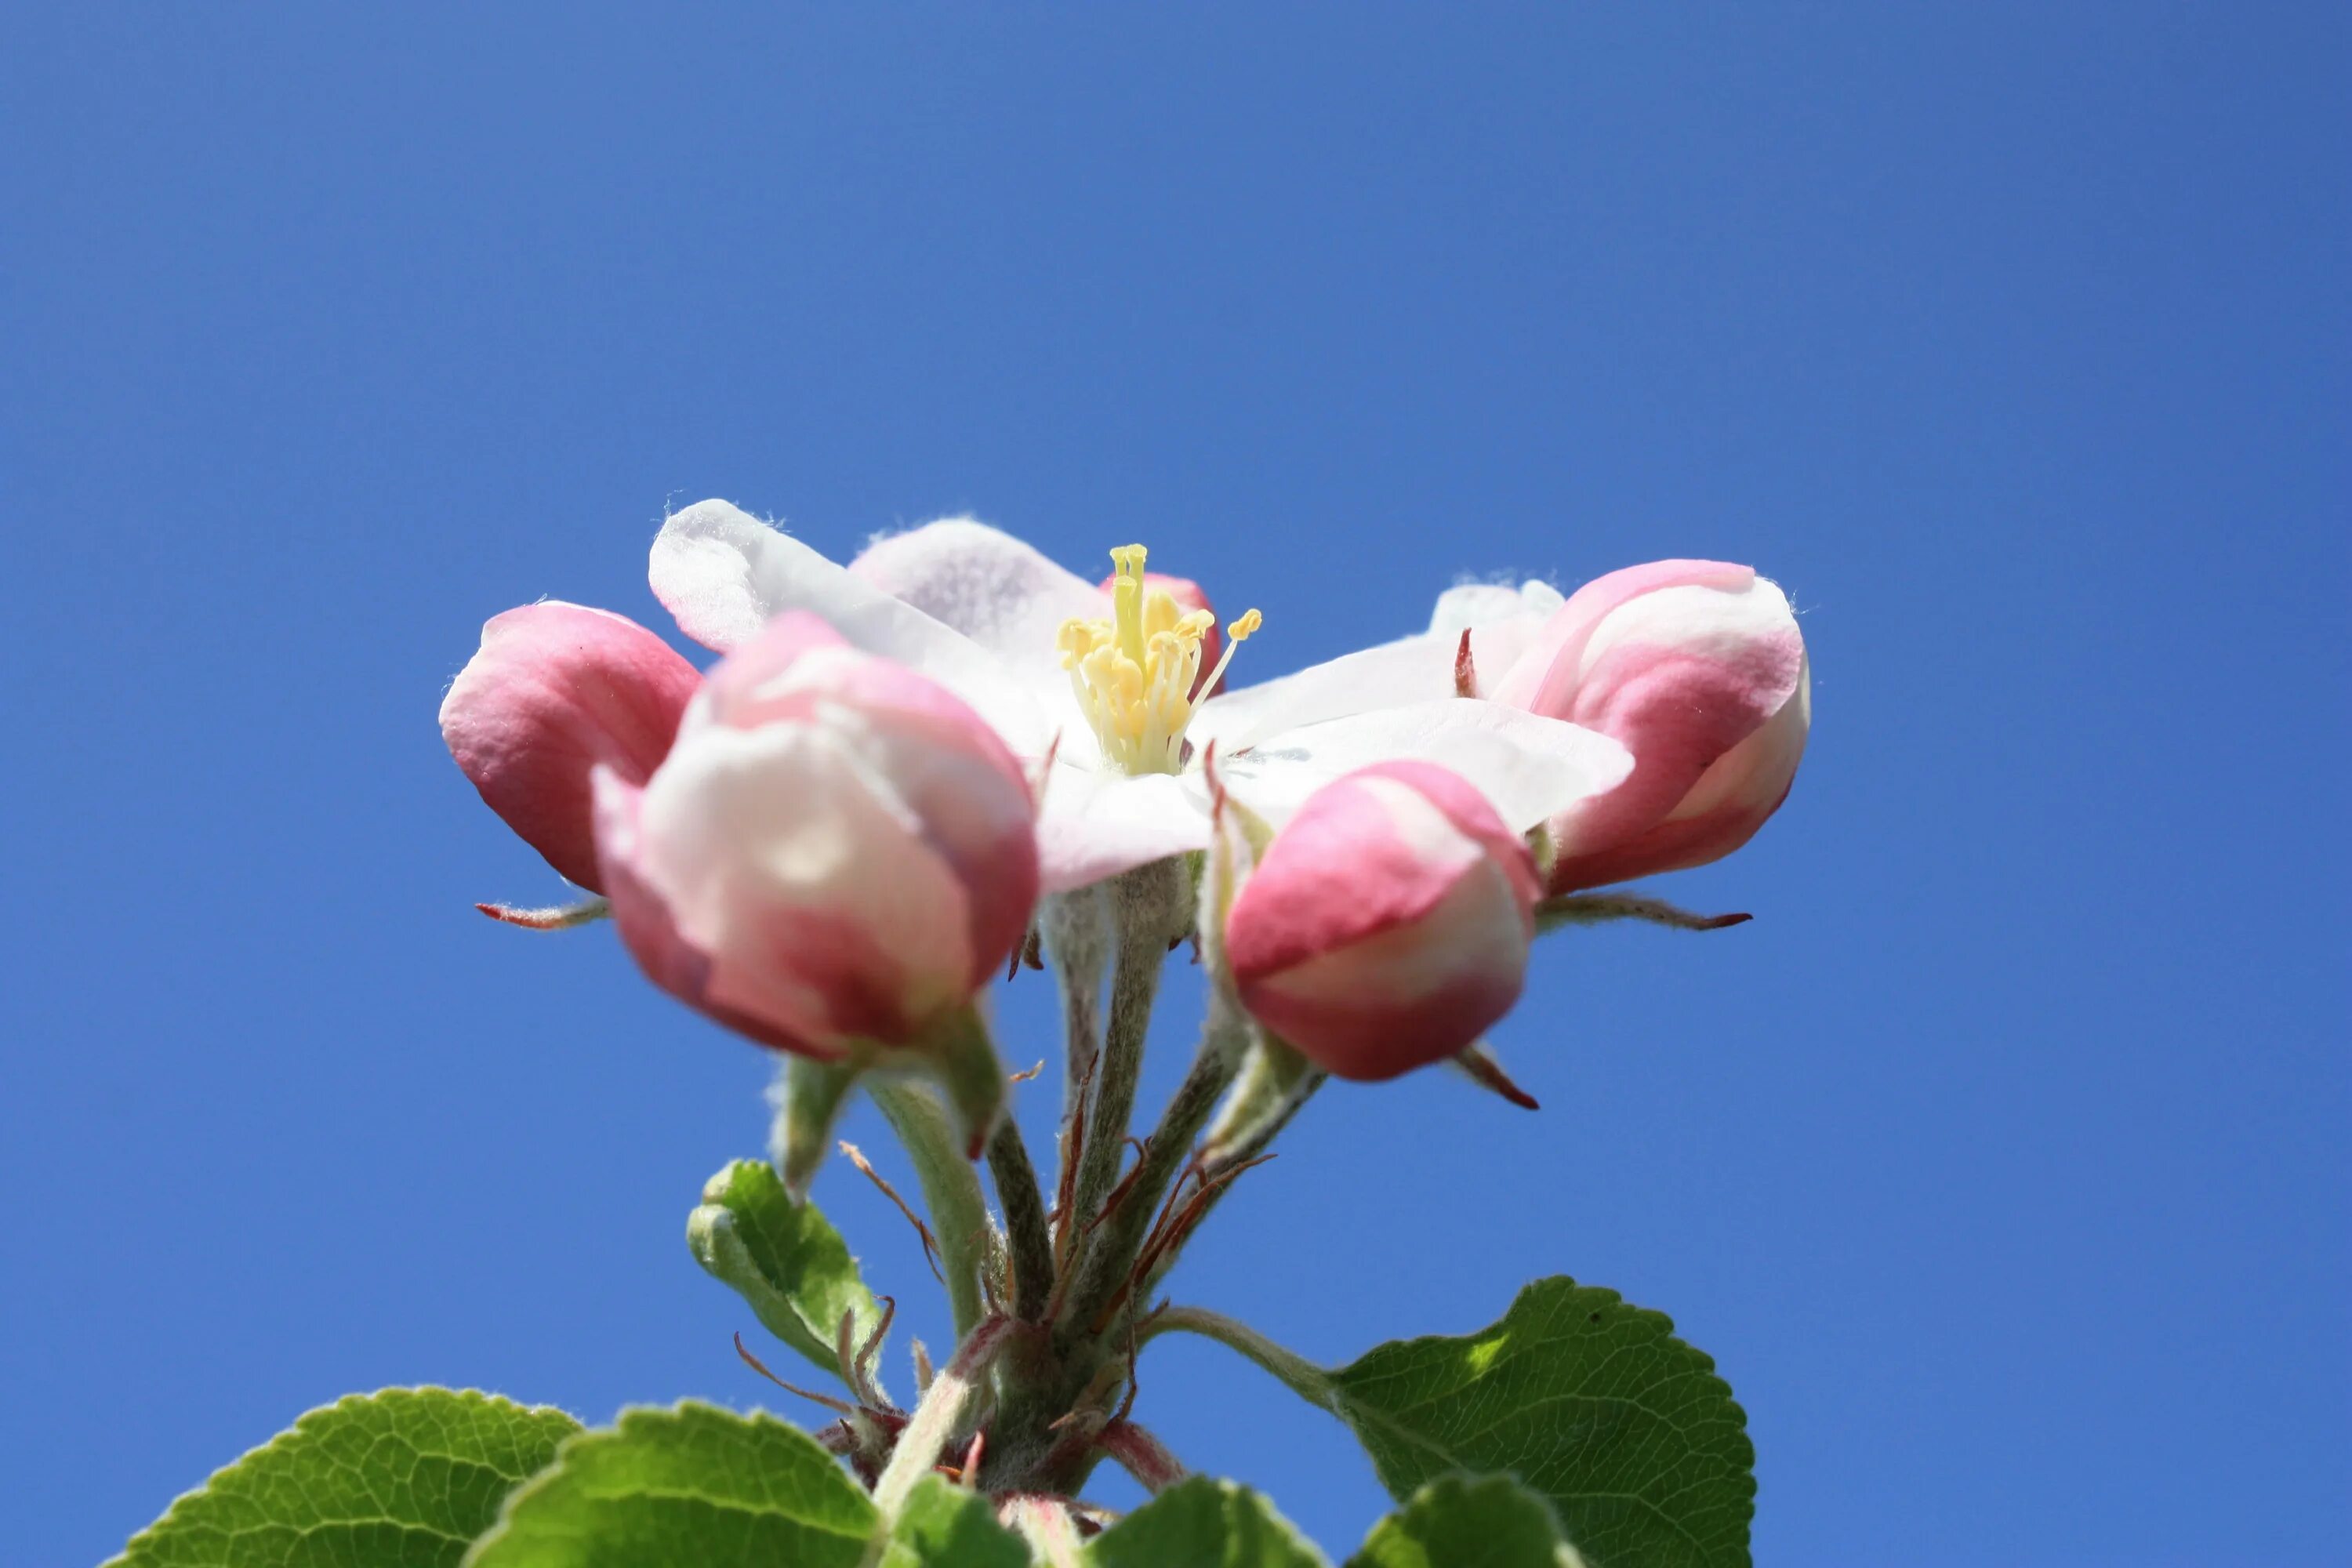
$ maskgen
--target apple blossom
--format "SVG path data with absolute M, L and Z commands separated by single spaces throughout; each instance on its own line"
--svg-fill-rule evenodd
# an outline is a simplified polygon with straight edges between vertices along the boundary
M 646 627 L 605 611 L 551 600 L 507 611 L 484 625 L 479 649 L 451 686 L 439 710 L 440 730 L 455 759 L 490 807 L 569 880 L 593 892 L 604 890 L 596 858 L 590 807 L 590 771 L 601 763 L 627 784 L 643 784 L 661 762 L 701 677 L 695 668 Z
M 1461 1053 L 1507 1011 L 1520 994 L 1538 883 L 1530 851 L 1478 790 L 1447 769 L 1428 762 L 1399 760 L 1358 770 L 1318 791 L 1276 836 L 1234 898 L 1223 934 L 1223 952 L 1243 1005 L 1266 1027 L 1328 1072 L 1355 1079 L 1383 1079 Z
M 1214 742 L 1230 787 L 1261 815 L 1278 823 L 1323 784 L 1370 763 L 1398 757 L 1440 757 L 1487 796 L 1512 828 L 1527 829 L 1615 784 L 1633 764 L 1614 742 L 1543 715 L 1455 695 L 1453 637 L 1422 633 L 1255 685 L 1217 694 L 1217 680 L 1255 616 L 1236 618 L 1219 653 L 1209 612 L 1148 572 L 1140 545 L 1114 552 L 1118 570 L 1109 595 L 1018 540 L 969 520 L 946 520 L 877 542 L 846 568 L 724 501 L 707 500 L 670 515 L 651 550 L 651 586 L 688 635 L 722 652 L 748 639 L 772 614 L 793 607 L 818 612 L 855 646 L 891 658 L 946 685 L 997 729 L 1014 755 L 1045 770 L 1037 833 L 1045 888 L 1068 889 L 1209 843 L 1210 798 L 1199 762 Z
M 596 837 L 609 897 L 625 942 L 657 984 L 753 1037 L 804 1056 L 837 1059 L 865 1046 L 919 1048 L 943 1020 L 961 1010 L 1024 937 L 1038 889 L 1030 791 L 1020 766 L 979 716 L 932 680 L 852 647 L 814 615 L 784 614 L 715 667 L 686 711 L 671 752 L 643 784 L 603 764 L 593 772 Z
M 1744 845 L 1787 796 L 1804 749 L 1810 719 L 1809 668 L 1802 637 L 1783 591 L 1746 565 L 1672 559 L 1622 570 L 1591 582 L 1564 601 L 1544 587 L 1456 589 L 1441 602 L 1434 630 L 1469 630 L 1478 692 L 1507 705 L 1582 725 L 1621 741 L 1633 755 L 1633 769 L 1622 782 L 1559 811 L 1549 821 L 1553 859 L 1547 891 L 1555 894 L 1704 864 Z

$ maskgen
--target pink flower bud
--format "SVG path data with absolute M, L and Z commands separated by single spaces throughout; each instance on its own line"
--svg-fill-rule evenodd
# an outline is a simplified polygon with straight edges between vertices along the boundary
M 1258 1020 L 1322 1068 L 1345 1079 L 1384 1079 L 1463 1051 L 1509 1009 L 1521 990 L 1538 886 L 1531 856 L 1483 795 L 1456 773 L 1424 761 L 1396 761 L 1358 769 L 1318 791 L 1279 833 L 1234 899 L 1224 934 L 1225 951 L 1242 1002 Z
M 641 789 L 614 768 L 595 773 L 596 833 L 609 897 L 625 942 L 657 984 L 759 1041 L 810 1057 L 835 1058 L 859 1041 L 906 1047 L 972 997 L 1024 937 L 1039 884 L 1031 795 L 1023 772 L 993 731 L 961 700 L 911 670 L 853 648 L 818 617 L 789 612 L 719 663 L 687 711 L 669 755 Z
M 1553 614 L 1540 635 L 1496 685 L 1494 700 L 1606 733 L 1632 752 L 1633 770 L 1616 788 L 1580 802 L 1549 823 L 1557 857 L 1547 891 L 1556 894 L 1707 863 L 1743 846 L 1787 796 L 1804 748 L 1810 714 L 1808 663 L 1801 635 L 1783 592 L 1747 566 L 1676 559 L 1621 570 L 1584 585 Z
M 439 711 L 440 726 L 452 755 L 491 808 L 568 880 L 601 893 L 590 806 L 590 770 L 602 764 L 627 784 L 642 784 L 660 763 L 700 678 L 694 667 L 647 629 L 609 612 L 560 602 L 546 602 L 507 611 L 484 625 L 479 650 L 453 683 Z

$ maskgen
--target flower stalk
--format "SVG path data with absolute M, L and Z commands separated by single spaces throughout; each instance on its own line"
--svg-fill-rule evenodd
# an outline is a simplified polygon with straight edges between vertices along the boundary
M 881 1081 L 873 1086 L 872 1098 L 910 1155 L 940 1252 L 954 1331 L 960 1342 L 968 1339 L 985 1317 L 982 1281 L 989 1270 L 996 1237 L 979 1181 L 937 1100 L 920 1085 Z

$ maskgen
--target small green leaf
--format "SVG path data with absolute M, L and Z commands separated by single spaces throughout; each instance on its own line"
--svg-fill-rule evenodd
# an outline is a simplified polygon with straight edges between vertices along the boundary
M 837 1374 L 836 1332 L 845 1310 L 856 1313 L 856 1335 L 861 1341 L 879 1320 L 879 1310 L 840 1235 L 812 1203 L 791 1203 L 774 1168 L 763 1162 L 740 1160 L 711 1177 L 688 1221 L 688 1238 L 694 1256 L 706 1270 L 741 1295 L 769 1331 L 818 1365 Z
M 1086 1557 L 1090 1568 L 1327 1568 L 1327 1560 L 1256 1492 L 1231 1482 L 1196 1475 L 1166 1490 L 1093 1541 Z
M 563 1444 L 551 1467 L 512 1495 L 498 1522 L 465 1560 L 466 1568 L 652 1568 L 658 1564 L 693 1564 L 695 1568 L 858 1568 L 879 1519 L 865 1493 L 813 1437 L 764 1414 L 746 1416 L 689 1401 L 669 1409 L 640 1408 L 624 1412 L 614 1427 L 586 1432 Z
M 1578 1548 L 1604 1568 L 1746 1568 L 1754 1496 L 1753 1455 L 1742 1412 L 1708 1356 L 1674 1338 L 1666 1316 L 1628 1305 L 1614 1292 L 1555 1277 L 1527 1286 L 1500 1321 L 1473 1336 L 1422 1338 L 1382 1344 L 1329 1376 L 1330 1405 L 1358 1432 L 1391 1494 L 1402 1498 L 1445 1471 L 1512 1472 L 1553 1506 Z
M 1378 1525 L 1345 1568 L 1586 1568 L 1584 1561 L 1560 1535 L 1557 1521 L 1545 1501 L 1509 1478 L 1446 1476 L 1423 1488 L 1402 1508 Z
M 977 1492 L 955 1486 L 934 1473 L 922 1479 L 907 1499 L 881 1563 L 881 1568 L 1030 1568 L 1031 1554 L 1020 1537 L 1002 1526 L 991 1503 Z
M 293 1427 L 215 1474 L 203 1488 L 182 1496 L 158 1522 L 133 1538 L 110 1568 L 455 1568 L 474 1538 L 491 1524 L 507 1492 L 550 1462 L 562 1440 L 580 1427 L 570 1416 L 551 1408 L 521 1406 L 496 1395 L 429 1387 L 354 1395 L 301 1415 Z

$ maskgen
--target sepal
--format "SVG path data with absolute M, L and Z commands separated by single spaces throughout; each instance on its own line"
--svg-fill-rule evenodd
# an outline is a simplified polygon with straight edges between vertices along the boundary
M 1453 1065 L 1479 1087 L 1497 1095 L 1517 1107 L 1530 1110 L 1540 1110 L 1538 1101 L 1519 1086 L 1503 1068 L 1491 1049 L 1484 1040 L 1475 1042 L 1452 1058 Z
M 1204 754 L 1203 768 L 1212 795 L 1212 837 L 1198 874 L 1199 909 L 1194 924 L 1202 960 L 1212 985 L 1229 1001 L 1239 1004 L 1225 945 L 1226 926 L 1233 902 L 1274 837 L 1273 826 L 1230 794 L 1218 769 L 1213 742 Z
M 1265 1030 L 1252 1026 L 1240 1069 L 1204 1138 L 1200 1159 L 1203 1173 L 1212 1177 L 1265 1144 L 1328 1077 L 1301 1053 Z
M 908 1052 L 896 1058 L 892 1065 L 909 1064 L 936 1082 L 959 1142 L 968 1159 L 978 1160 L 1005 1109 L 1009 1077 L 993 1047 L 988 1028 L 975 1005 L 968 1005 L 949 1015 Z
M 1686 910 L 1664 900 L 1636 894 L 1602 892 L 1570 894 L 1545 899 L 1535 906 L 1536 929 L 1538 935 L 1570 925 L 1593 925 L 1631 919 L 1685 931 L 1712 931 L 1745 923 L 1753 917 L 1745 911 L 1708 916 Z
M 609 918 L 613 910 L 607 899 L 597 896 L 575 904 L 536 908 L 526 908 L 489 902 L 478 902 L 474 908 L 491 920 L 532 931 L 550 931 L 572 929 Z
M 846 1105 L 850 1091 L 868 1067 L 867 1053 L 856 1052 L 834 1062 L 788 1055 L 772 1089 L 776 1112 L 771 1134 L 771 1153 L 789 1200 L 797 1205 L 806 1199 L 814 1175 L 833 1143 L 832 1132 Z

